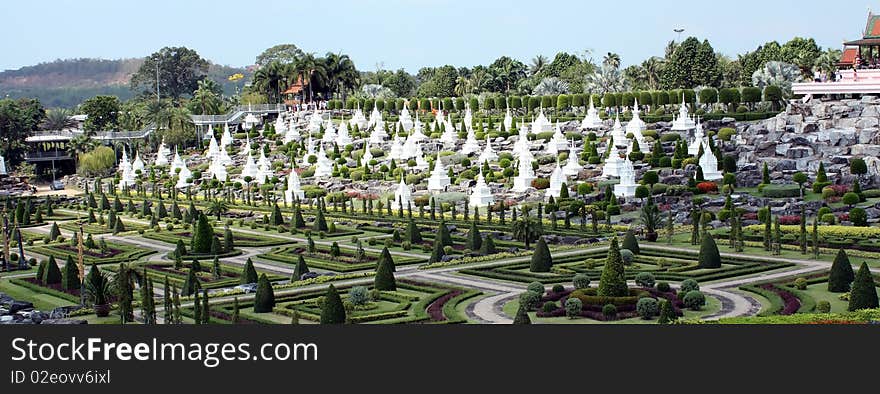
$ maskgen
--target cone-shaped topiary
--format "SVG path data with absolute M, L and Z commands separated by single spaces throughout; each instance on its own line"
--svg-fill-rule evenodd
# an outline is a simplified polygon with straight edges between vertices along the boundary
M 441 262 L 443 257 L 445 254 L 443 245 L 441 240 L 439 236 L 435 240 L 433 246 L 432 253 L 429 259 L 428 264 L 432 264 L 434 263 Z
M 191 245 L 191 253 L 196 254 L 207 254 L 211 253 L 212 243 L 213 245 L 214 233 L 213 228 L 205 215 L 200 214 L 194 229 Z
M 298 261 L 296 265 L 293 273 L 291 277 L 291 281 L 298 281 L 302 279 L 302 275 L 306 273 L 310 272 L 308 266 L 307 266 L 303 256 L 300 254 L 298 257 Z
M 374 281 L 374 285 L 375 289 L 383 291 L 396 291 L 396 283 L 393 271 L 393 260 L 389 259 L 381 258 L 378 264 Z M 387 251 L 386 247 L 385 251 Z
M 345 323 L 346 317 L 346 312 L 340 296 L 339 295 L 335 287 L 331 284 L 328 288 L 321 307 L 320 324 L 341 324 Z
M 618 244 L 616 236 L 612 240 L 601 276 L 596 295 L 608 297 L 619 297 L 628 295 L 628 288 L 626 282 L 625 269 Z
M 530 270 L 532 272 L 549 272 L 553 264 L 551 254 L 543 237 L 539 237 L 537 242 L 531 259 Z
M 195 294 L 199 291 L 200 285 L 199 281 L 196 275 L 196 270 L 190 269 L 188 273 L 187 277 L 181 289 L 181 296 L 187 296 Z
M 873 278 L 867 264 L 863 262 L 860 267 L 854 278 L 848 307 L 848 311 L 854 311 L 864 309 L 878 308 L 878 296 Z
M 383 249 L 380 255 L 379 260 L 380 263 L 384 261 L 388 263 L 391 268 L 391 272 L 396 272 L 396 266 L 390 253 L 387 247 L 383 247 Z
M 467 235 L 466 242 L 466 247 L 472 251 L 476 251 L 479 250 L 482 244 L 482 237 L 476 225 L 475 221 L 471 222 L 469 231 Z
M 659 324 L 668 324 L 676 319 L 674 308 L 671 301 L 663 299 L 660 306 L 660 313 L 658 321 Z
M 50 256 L 46 266 L 45 270 L 41 279 L 43 283 L 49 285 L 54 284 L 58 284 L 62 282 L 62 273 L 55 260 L 54 256 Z
M 854 279 L 855 275 L 847 255 L 844 249 L 840 249 L 835 258 L 831 267 L 828 282 L 828 292 L 842 293 L 850 291 L 851 285 Z
M 298 228 L 306 227 L 305 226 L 305 221 L 302 214 L 300 206 L 298 202 L 296 202 L 294 206 L 294 210 L 293 227 Z
M 318 208 L 315 218 L 315 221 L 312 228 L 316 231 L 327 231 L 328 227 L 322 209 Z
M 452 246 L 453 242 L 448 228 L 445 222 L 441 220 L 440 225 L 439 223 L 438 229 L 437 236 L 441 241 L 442 246 Z
M 422 243 L 422 238 L 420 232 L 418 228 L 414 222 L 413 219 L 409 219 L 407 227 L 405 236 L 407 241 L 408 241 L 413 245 L 417 245 Z
M 78 268 L 71 255 L 68 255 L 64 268 L 62 278 L 62 289 L 67 290 L 80 289 L 81 285 Z
M 637 239 L 631 230 L 628 230 L 625 235 L 621 245 L 621 249 L 628 249 L 634 254 L 638 255 L 640 252 L 639 244 Z
M 698 266 L 701 268 L 721 268 L 721 257 L 717 245 L 709 232 L 704 232 L 703 235 L 700 248 Z
M 241 274 L 240 283 L 243 284 L 257 283 L 258 277 L 257 271 L 255 269 L 251 258 L 248 258 L 244 267 Z
M 513 321 L 513 324 L 518 325 L 531 324 L 530 318 L 525 308 L 521 304 L 517 311 L 517 313 Z
M 284 224 L 284 220 L 283 215 L 278 205 L 276 204 L 275 203 L 272 213 L 270 217 L 270 223 L 275 226 L 281 225 Z
M 264 313 L 271 312 L 275 305 L 275 298 L 273 289 L 265 273 L 259 276 L 257 283 L 257 287 L 254 300 L 254 313 Z
M 490 233 L 482 240 L 482 244 L 480 250 L 480 254 L 485 255 L 490 255 L 496 253 L 496 249 L 493 238 Z

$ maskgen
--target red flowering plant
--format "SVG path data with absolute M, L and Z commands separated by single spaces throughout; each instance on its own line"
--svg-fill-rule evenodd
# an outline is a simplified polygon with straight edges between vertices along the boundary
M 779 217 L 779 223 L 782 225 L 795 225 L 800 224 L 800 216 L 794 215 L 784 215 Z
M 714 193 L 718 191 L 718 187 L 716 183 L 707 181 L 705 182 L 701 182 L 696 185 L 697 188 L 700 192 L 705 193 Z

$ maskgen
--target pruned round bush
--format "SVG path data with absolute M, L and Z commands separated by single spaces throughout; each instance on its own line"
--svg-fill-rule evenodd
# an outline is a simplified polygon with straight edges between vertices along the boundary
M 658 282 L 656 288 L 657 286 L 657 290 L 663 292 L 669 292 L 671 291 L 671 287 L 668 282 Z
M 636 275 L 634 279 L 636 284 L 643 287 L 649 288 L 653 288 L 655 283 L 655 278 L 653 274 L 648 272 L 641 272 Z
M 688 292 L 687 292 L 682 300 L 685 306 L 686 307 L 692 310 L 700 310 L 706 302 L 705 296 L 701 291 L 697 290 L 693 290 Z
M 544 313 L 550 313 L 558 309 L 558 305 L 553 301 L 547 301 L 549 302 L 544 303 L 542 307 L 541 308 Z
M 620 255 L 622 260 L 625 265 L 629 265 L 632 264 L 633 260 L 634 260 L 635 256 L 633 252 L 627 249 L 620 249 Z
M 519 300 L 521 305 L 527 310 L 532 310 L 537 304 L 540 300 L 540 295 L 537 293 L 528 291 L 521 294 Z
M 682 294 L 686 294 L 691 291 L 699 290 L 700 288 L 697 281 L 693 279 L 685 279 L 681 284 L 680 289 L 680 293 Z
M 644 319 L 649 319 L 655 316 L 659 313 L 659 303 L 656 298 L 648 297 L 640 298 L 636 304 L 636 310 L 639 315 Z
M 607 304 L 603 306 L 602 311 L 603 315 L 606 319 L 610 319 L 614 318 L 617 314 L 617 307 L 613 304 Z
M 555 293 L 561 293 L 565 291 L 565 290 L 564 286 L 560 284 L 557 284 L 552 287 L 552 291 Z
M 527 291 L 533 292 L 540 295 L 543 295 L 545 290 L 543 284 L 539 283 L 541 282 L 534 281 L 534 282 L 529 283 L 527 287 Z
M 580 316 L 581 311 L 583 307 L 583 304 L 581 300 L 577 298 L 568 298 L 565 303 L 565 307 L 566 315 L 570 318 L 574 318 Z
M 582 289 L 589 288 L 591 283 L 590 279 L 588 275 L 581 273 L 579 273 L 574 276 L 573 281 L 573 285 L 575 289 Z
M 818 312 L 823 313 L 829 313 L 831 310 L 831 306 L 829 301 L 825 300 L 820 300 L 822 301 L 817 302 L 816 308 Z

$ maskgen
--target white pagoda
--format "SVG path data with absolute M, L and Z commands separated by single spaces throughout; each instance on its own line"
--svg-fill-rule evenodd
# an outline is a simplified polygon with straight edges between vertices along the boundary
M 256 126 L 261 123 L 260 119 L 255 116 L 253 112 L 248 112 L 244 119 L 244 123 L 243 126 L 246 130 L 250 130 Z
M 417 143 L 426 140 L 428 137 L 423 133 L 422 128 L 422 124 L 418 118 L 418 114 L 416 114 L 416 119 L 413 127 L 413 131 L 410 137 Z
M 428 190 L 432 192 L 443 192 L 447 186 L 451 184 L 451 180 L 446 170 L 442 164 L 442 160 L 438 157 L 434 163 L 434 167 L 428 180 Z
M 698 163 L 703 173 L 704 179 L 710 181 L 718 180 L 723 178 L 723 174 L 717 169 L 718 163 L 716 155 L 705 145 L 703 155 L 700 156 Z
M 399 118 L 399 122 L 404 131 L 408 132 L 413 129 L 414 123 L 411 114 L 409 113 L 408 106 L 409 102 L 407 100 L 404 104 L 404 107 L 400 114 Z
M 633 163 L 626 157 L 619 167 L 620 182 L 614 186 L 614 195 L 618 197 L 622 197 L 626 198 L 635 196 L 635 191 L 638 186 L 635 182 L 635 173 Z
M 533 134 L 538 134 L 542 132 L 549 131 L 553 126 L 551 122 L 547 119 L 543 112 L 543 108 L 540 106 L 538 115 L 532 123 L 532 130 L 531 130 Z
M 308 129 L 310 133 L 315 133 L 319 131 L 323 122 L 322 116 L 319 111 L 315 111 L 309 118 Z
M 211 132 L 211 138 L 209 143 L 209 147 L 206 156 L 209 158 L 214 158 L 218 156 L 220 151 L 220 149 L 216 139 Z
M 555 155 L 562 151 L 566 150 L 568 146 L 568 142 L 566 141 L 565 137 L 560 128 L 558 122 L 557 122 L 555 126 L 555 131 L 552 137 L 548 142 L 546 146 L 546 152 L 549 154 Z
M 383 121 L 381 112 L 376 108 L 378 107 L 374 105 L 374 107 L 371 113 L 368 123 L 367 127 L 376 127 L 381 124 L 382 124 L 384 128 L 384 121 Z
M 304 192 L 301 188 L 300 180 L 298 175 L 294 169 L 292 169 L 287 178 L 287 188 L 285 191 L 285 201 L 288 203 L 292 203 L 297 200 L 304 200 Z
M 468 128 L 467 137 L 466 141 L 462 147 L 461 152 L 462 154 L 467 155 L 474 153 L 480 150 L 479 144 L 475 137 L 475 133 L 473 128 Z
M 228 124 L 224 126 L 224 131 L 221 136 L 220 145 L 221 148 L 225 148 L 225 147 L 230 145 L 233 141 L 233 138 L 231 134 L 229 129 Z
M 566 182 L 566 178 L 557 160 L 556 166 L 553 171 L 550 178 L 550 186 L 546 189 L 545 193 L 545 197 L 552 197 L 557 198 L 561 195 L 562 184 Z
M 455 130 L 451 123 L 446 123 L 444 126 L 445 128 L 439 140 L 445 145 L 450 146 L 454 146 L 458 140 L 458 134 Z
M 623 161 L 620 156 L 618 152 L 615 147 L 605 161 L 603 168 L 602 177 L 608 178 L 620 176 L 620 168 Z
M 183 161 L 181 157 L 177 151 L 175 151 L 175 154 L 172 161 L 171 166 L 171 174 L 175 174 L 177 171 L 177 169 L 181 169 L 186 168 L 185 162 Z
M 243 180 L 247 177 L 251 177 L 252 180 L 256 179 L 259 168 L 255 162 L 251 153 L 248 152 L 247 158 L 244 166 L 241 173 L 241 177 Z
M 512 149 L 512 155 L 516 158 L 518 158 L 525 154 L 530 154 L 530 144 L 528 140 L 528 136 L 529 128 L 526 124 L 521 124 L 518 138 L 514 145 Z
M 465 113 L 463 117 L 463 121 L 467 130 L 467 131 L 471 131 L 473 127 L 473 117 L 471 109 L 469 105 L 469 102 L 466 101 L 465 108 Z
M 491 141 L 489 136 L 487 134 L 486 139 L 486 144 L 484 149 L 478 158 L 478 162 L 481 163 L 488 162 L 492 162 L 498 159 L 498 155 L 492 147 Z
M 420 172 L 425 171 L 430 167 L 430 164 L 425 160 L 422 149 L 420 144 L 416 144 L 415 156 L 414 154 L 413 158 L 415 159 L 416 165 L 414 168 Z
M 705 141 L 705 137 L 703 131 L 702 125 L 699 123 L 697 123 L 695 128 L 694 139 L 688 146 L 688 154 L 696 157 L 699 153 L 699 149 L 701 144 L 708 146 L 708 142 Z
M 578 158 L 575 145 L 573 139 L 569 147 L 568 159 L 566 164 L 563 169 L 564 175 L 569 176 L 577 176 L 583 168 L 580 164 Z
M 389 136 L 385 129 L 385 124 L 380 120 L 375 126 L 371 132 L 369 139 L 369 143 L 380 144 Z
M 632 110 L 633 115 L 632 119 L 626 126 L 626 134 L 633 134 L 633 138 L 637 141 L 642 152 L 646 152 L 650 150 L 650 147 L 644 137 L 642 131 L 646 130 L 646 123 L 640 119 L 638 101 L 636 100 Z
M 364 147 L 364 151 L 361 157 L 361 160 L 362 164 L 369 164 L 370 161 L 373 160 L 373 156 L 369 145 L 369 142 L 366 142 Z
M 628 145 L 628 140 L 626 137 L 626 133 L 623 128 L 620 122 L 618 113 L 615 119 L 615 121 L 611 131 L 612 141 L 613 146 L 618 147 L 624 147 Z
M 510 108 L 508 106 L 506 110 L 505 116 L 502 123 L 506 131 L 510 132 L 513 123 L 513 119 L 510 112 Z
M 168 157 L 170 153 L 170 149 L 166 146 L 163 139 L 157 151 L 157 157 L 153 165 L 163 167 L 169 165 Z
M 177 175 L 178 179 L 175 186 L 179 189 L 184 189 L 192 185 L 191 179 L 192 177 L 192 173 L 187 167 L 184 161 L 181 161 L 182 167 L 179 167 L 180 171 Z
M 327 143 L 331 143 L 335 142 L 337 137 L 336 130 L 333 123 L 331 118 L 328 118 L 324 126 L 324 134 L 321 142 Z
M 679 131 L 686 132 L 696 128 L 696 123 L 693 118 L 689 117 L 688 109 L 686 105 L 684 95 L 682 95 L 682 103 L 679 112 L 678 117 L 674 117 L 672 124 L 671 130 L 675 131 Z
M 276 119 L 274 126 L 276 135 L 282 135 L 286 134 L 288 127 L 288 125 L 281 113 L 279 115 Z
M 403 176 L 401 176 L 400 182 L 394 194 L 394 199 L 391 203 L 391 208 L 394 209 L 407 208 L 411 204 L 412 200 L 412 194 L 409 186 L 406 184 Z
M 283 139 L 284 144 L 291 143 L 289 142 L 297 141 L 301 139 L 301 135 L 299 131 L 295 125 L 291 124 L 286 130 Z
M 358 105 L 357 109 L 354 113 L 352 119 L 348 122 L 351 127 L 357 126 L 359 130 L 366 130 L 369 124 L 363 112 Z
M 494 203 L 494 197 L 481 172 L 480 172 L 477 178 L 476 185 L 472 188 L 469 200 L 469 205 L 475 208 L 488 206 Z
M 6 167 L 5 159 L 1 154 L 0 156 L 0 175 L 8 175 Z
M 603 127 L 603 123 L 598 114 L 598 110 L 594 106 L 592 95 L 590 98 L 589 107 L 587 111 L 587 114 L 581 123 L 581 129 L 598 129 Z
M 302 159 L 302 164 L 301 162 L 302 167 L 309 167 L 311 164 L 308 159 L 312 156 L 316 156 L 315 145 L 314 140 L 310 137 L 308 137 L 306 149 L 306 153 L 304 155 Z
M 324 147 L 322 143 L 317 154 L 317 160 L 314 175 L 315 178 L 318 178 L 330 176 L 332 173 L 332 160 L 327 157 Z
M 226 168 L 226 166 L 221 163 L 220 160 L 215 158 L 211 162 L 207 171 L 220 182 L 226 182 L 228 174 Z
M 136 152 L 136 156 L 134 161 L 132 163 L 132 171 L 135 175 L 139 172 L 143 173 L 145 167 L 145 163 L 143 162 L 139 156 L 139 152 Z
M 532 182 L 536 177 L 532 165 L 533 157 L 529 151 L 527 151 L 518 157 L 518 174 L 514 179 L 514 184 L 511 191 L 518 193 L 526 192 L 531 186 Z
M 352 139 L 349 133 L 348 127 L 347 123 L 343 120 L 340 124 L 339 129 L 338 127 L 336 142 L 340 147 L 344 147 L 353 143 Z
M 389 158 L 393 160 L 399 160 L 403 158 L 403 152 L 404 148 L 399 137 L 396 136 L 392 138 L 391 144 L 389 150 Z
M 128 159 L 127 151 L 123 149 L 122 157 L 120 161 L 118 166 L 120 170 L 124 171 L 122 172 L 129 171 L 129 173 L 132 169 L 132 165 Z

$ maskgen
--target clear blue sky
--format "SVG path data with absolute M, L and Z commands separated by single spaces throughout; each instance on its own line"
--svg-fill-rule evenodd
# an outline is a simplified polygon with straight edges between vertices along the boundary
M 551 57 L 558 51 L 580 52 L 589 49 L 597 59 L 610 50 L 619 53 L 625 65 L 639 62 L 651 55 L 661 55 L 666 41 L 676 38 L 674 27 L 686 28 L 685 34 L 709 39 L 716 50 L 732 56 L 770 40 L 786 41 L 795 36 L 815 37 L 821 46 L 839 48 L 842 40 L 860 38 L 869 5 L 880 13 L 880 1 L 813 2 L 785 0 L 574 1 L 465 0 L 327 0 L 197 1 L 175 0 L 128 1 L 114 0 L 62 0 L 24 1 L 4 1 L 0 37 L 0 71 L 60 58 L 89 57 L 105 58 L 142 57 L 164 46 L 188 46 L 216 63 L 238 66 L 250 65 L 263 49 L 279 43 L 292 43 L 309 52 L 324 53 L 341 51 L 350 55 L 360 70 L 374 70 L 378 62 L 391 69 L 403 67 L 412 73 L 423 66 L 487 64 L 499 56 L 508 55 L 528 63 L 537 53 Z

